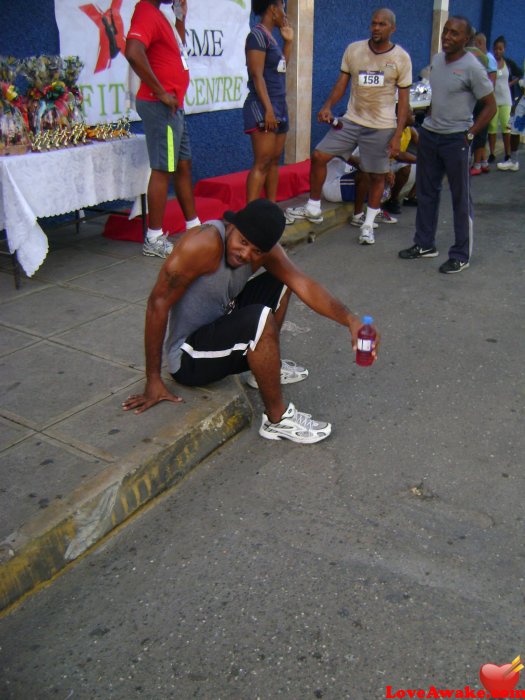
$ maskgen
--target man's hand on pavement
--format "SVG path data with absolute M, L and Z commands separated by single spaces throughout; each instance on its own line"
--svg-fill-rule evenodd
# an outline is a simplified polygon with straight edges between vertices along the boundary
M 135 414 L 140 414 L 158 403 L 162 401 L 170 401 L 176 403 L 183 402 L 182 398 L 171 393 L 165 385 L 161 378 L 147 381 L 144 394 L 137 394 L 129 396 L 122 404 L 122 408 L 126 411 L 135 409 Z

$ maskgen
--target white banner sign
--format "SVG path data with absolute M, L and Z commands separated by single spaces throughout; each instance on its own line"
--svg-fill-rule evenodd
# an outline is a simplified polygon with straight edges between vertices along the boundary
M 113 121 L 128 113 L 130 88 L 136 91 L 138 84 L 124 56 L 125 42 L 136 0 L 55 0 L 55 12 L 60 38 L 60 52 L 62 56 L 78 55 L 85 65 L 78 81 L 82 91 L 87 123 Z M 195 113 L 236 108 L 241 107 L 247 94 L 244 43 L 249 30 L 250 0 L 188 0 L 188 13 L 186 19 L 186 42 L 189 59 L 190 83 L 185 101 L 186 113 Z M 160 6 L 172 22 L 174 17 L 170 4 Z M 139 118 L 132 110 L 131 118 Z

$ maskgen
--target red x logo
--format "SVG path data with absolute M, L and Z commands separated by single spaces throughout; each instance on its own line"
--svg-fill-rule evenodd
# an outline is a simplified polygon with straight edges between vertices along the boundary
M 83 12 L 95 23 L 99 30 L 99 49 L 97 61 L 94 72 L 96 73 L 110 68 L 111 62 L 124 48 L 124 27 L 120 12 L 123 0 L 112 0 L 110 8 L 103 13 L 95 4 L 82 5 L 79 9 Z

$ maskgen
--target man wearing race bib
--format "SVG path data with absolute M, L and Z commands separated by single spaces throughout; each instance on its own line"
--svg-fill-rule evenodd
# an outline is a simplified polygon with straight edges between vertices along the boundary
M 310 198 L 305 206 L 286 209 L 287 223 L 306 218 L 315 224 L 323 221 L 320 198 L 328 162 L 335 156 L 348 158 L 355 148 L 359 145 L 361 169 L 370 175 L 370 185 L 366 218 L 361 227 L 359 243 L 369 245 L 375 242 L 373 230 L 374 219 L 379 212 L 386 174 L 389 170 L 389 158 L 399 155 L 400 139 L 409 109 L 409 89 L 412 82 L 412 70 L 411 59 L 405 50 L 391 42 L 390 38 L 396 29 L 395 16 L 391 10 L 385 8 L 376 11 L 371 18 L 371 39 L 350 43 L 343 56 L 340 75 L 328 98 L 318 114 L 318 121 L 331 124 L 334 118 L 331 109 L 344 95 L 351 80 L 351 90 L 347 110 L 342 120 L 343 128 L 333 129 L 321 140 L 312 155 L 310 178 Z M 398 116 L 396 120 L 396 90 L 398 97 Z

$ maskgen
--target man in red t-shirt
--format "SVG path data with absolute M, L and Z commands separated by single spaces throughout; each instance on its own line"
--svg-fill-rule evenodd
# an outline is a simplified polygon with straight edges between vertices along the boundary
M 149 180 L 148 193 L 149 227 L 143 249 L 145 255 L 165 258 L 170 254 L 173 246 L 163 234 L 162 225 L 167 198 L 170 178 L 173 173 L 175 191 L 186 220 L 186 227 L 190 228 L 201 224 L 196 214 L 192 188 L 191 167 L 191 152 L 188 132 L 184 117 L 184 99 L 189 83 L 189 72 L 184 47 L 187 0 L 181 0 L 175 26 L 170 22 L 160 9 L 160 4 L 169 4 L 172 0 L 140 0 L 136 5 L 127 37 L 125 55 L 141 82 L 136 101 L 136 109 L 143 122 L 152 173 Z

